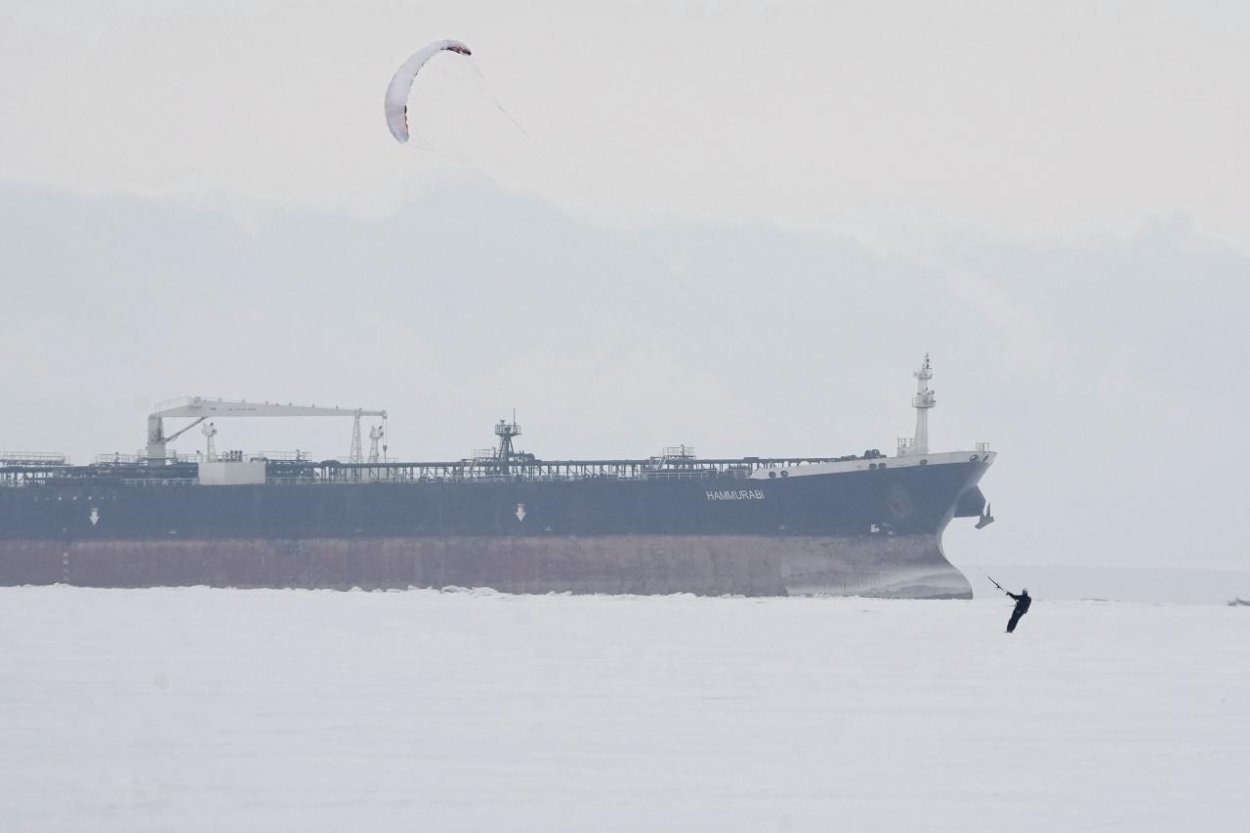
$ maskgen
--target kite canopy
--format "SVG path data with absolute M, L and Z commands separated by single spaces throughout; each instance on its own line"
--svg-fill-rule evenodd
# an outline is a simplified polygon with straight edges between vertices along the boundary
M 395 73 L 388 86 L 385 97 L 385 114 L 389 130 L 398 142 L 405 143 L 409 140 L 409 130 L 407 116 L 407 102 L 411 88 L 418 74 L 427 61 L 440 52 L 447 51 L 470 57 L 472 51 L 464 44 L 455 40 L 440 40 L 424 46 L 404 62 Z

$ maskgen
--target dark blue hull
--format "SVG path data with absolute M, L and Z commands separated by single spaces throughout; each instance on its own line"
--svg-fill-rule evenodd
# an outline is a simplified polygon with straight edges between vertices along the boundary
M 737 593 L 763 596 L 813 592 L 936 597 L 971 595 L 967 583 L 941 554 L 940 535 L 953 516 L 978 514 L 984 503 L 977 485 L 990 460 L 954 462 L 774 478 L 731 475 L 543 480 L 517 476 L 463 481 L 293 483 L 229 486 L 127 480 L 114 477 L 49 478 L 0 489 L 0 584 L 67 583 L 106 586 L 208 585 L 274 587 L 389 587 L 466 585 L 520 592 Z

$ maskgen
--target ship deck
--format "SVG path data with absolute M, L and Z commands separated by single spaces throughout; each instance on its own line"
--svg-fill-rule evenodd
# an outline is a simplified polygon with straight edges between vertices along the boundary
M 265 459 L 268 482 L 305 483 L 409 482 L 448 481 L 496 482 L 516 480 L 543 481 L 678 479 L 746 479 L 764 470 L 789 471 L 818 465 L 884 458 L 878 451 L 837 457 L 750 457 L 723 459 L 667 458 L 582 460 L 553 460 L 484 458 L 449 461 L 344 463 L 336 460 L 296 461 L 248 456 L 248 460 Z M 195 484 L 199 471 L 196 459 L 184 460 L 154 467 L 135 462 L 99 463 L 83 466 L 35 464 L 0 465 L 0 486 L 18 486 L 67 481 L 165 485 Z

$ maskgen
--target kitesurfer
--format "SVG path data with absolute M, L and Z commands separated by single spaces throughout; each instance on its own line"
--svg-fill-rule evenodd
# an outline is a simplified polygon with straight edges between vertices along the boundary
M 1028 612 L 1032 600 L 1027 589 L 1028 588 L 1024 588 L 1019 595 L 1004 590 L 1007 595 L 1016 601 L 1013 611 L 1006 628 L 1006 633 L 1013 633 L 1021 617 Z

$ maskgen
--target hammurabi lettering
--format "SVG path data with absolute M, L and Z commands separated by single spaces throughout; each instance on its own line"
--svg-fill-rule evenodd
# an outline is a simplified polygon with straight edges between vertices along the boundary
M 763 500 L 765 496 L 763 490 L 730 490 L 706 491 L 707 500 L 712 501 Z

